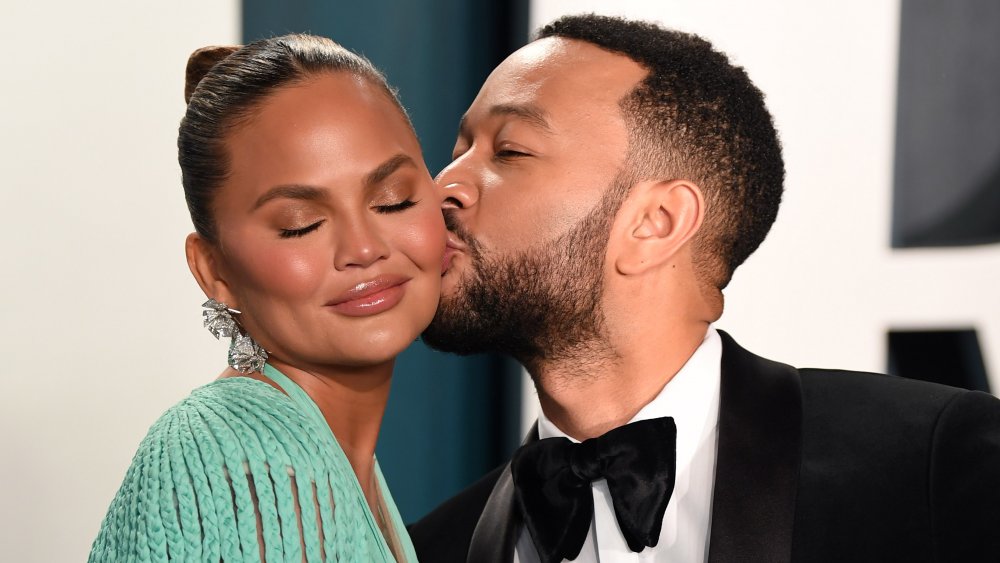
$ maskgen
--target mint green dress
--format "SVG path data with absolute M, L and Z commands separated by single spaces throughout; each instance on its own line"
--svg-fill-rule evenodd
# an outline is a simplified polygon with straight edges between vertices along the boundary
M 190 396 L 170 409 L 154 424 L 140 446 L 104 520 L 89 557 L 90 563 L 182 561 L 203 562 L 391 562 L 396 561 L 365 499 L 355 474 L 319 408 L 300 387 L 268 364 L 263 374 L 280 386 L 288 395 L 263 382 L 243 377 L 220 379 L 193 391 Z M 379 507 L 396 549 L 407 563 L 418 560 L 376 460 L 375 471 L 382 502 Z

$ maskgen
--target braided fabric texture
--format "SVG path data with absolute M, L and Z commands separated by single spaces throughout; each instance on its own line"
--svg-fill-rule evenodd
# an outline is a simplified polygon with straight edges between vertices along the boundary
M 247 378 L 239 377 L 217 380 L 194 391 L 189 397 L 167 411 L 151 428 L 134 457 L 121 488 L 113 500 L 89 555 L 90 563 L 183 561 L 202 562 L 266 562 L 377 561 L 385 557 L 369 524 L 353 471 L 328 427 L 302 410 L 294 401 L 266 383 Z

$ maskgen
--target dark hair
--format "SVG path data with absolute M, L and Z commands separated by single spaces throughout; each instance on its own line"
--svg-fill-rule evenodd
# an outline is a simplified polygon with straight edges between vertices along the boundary
M 320 73 L 346 72 L 365 78 L 385 92 L 409 122 L 395 92 L 387 83 L 383 75 L 367 59 L 348 50 L 329 39 L 312 35 L 295 34 L 256 41 L 244 47 L 208 47 L 194 52 L 188 60 L 185 92 L 187 111 L 180 124 L 178 138 L 178 155 L 186 201 L 196 230 L 207 241 L 216 242 L 217 233 L 212 210 L 213 196 L 229 173 L 225 141 L 227 134 L 247 120 L 266 97 L 281 88 L 300 83 Z
M 775 219 L 783 190 L 784 168 L 778 136 L 760 90 L 755 87 L 743 69 L 730 63 L 727 57 L 698 36 L 663 28 L 653 23 L 589 14 L 562 17 L 539 30 L 537 38 L 558 37 L 583 41 L 628 57 L 648 70 L 647 77 L 619 103 L 629 130 L 629 155 L 626 164 L 643 179 L 668 174 L 698 182 L 708 202 L 704 227 L 694 242 L 699 276 L 719 289 L 726 287 L 735 269 L 762 243 Z

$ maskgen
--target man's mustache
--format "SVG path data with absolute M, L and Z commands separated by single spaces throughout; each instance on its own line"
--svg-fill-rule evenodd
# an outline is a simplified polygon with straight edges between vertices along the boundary
M 474 253 L 478 251 L 478 241 L 457 221 L 455 210 L 449 209 L 445 209 L 443 212 L 446 228 L 451 232 Z

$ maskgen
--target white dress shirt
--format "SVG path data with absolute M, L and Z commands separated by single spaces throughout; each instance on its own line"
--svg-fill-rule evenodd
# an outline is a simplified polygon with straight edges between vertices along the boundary
M 580 554 L 573 563 L 616 563 L 705 562 L 708 553 L 712 500 L 716 461 L 722 345 L 717 331 L 711 326 L 702 343 L 681 369 L 652 401 L 640 410 L 630 422 L 666 416 L 673 417 L 677 428 L 676 451 L 676 474 L 674 490 L 666 509 L 658 544 L 639 553 L 631 552 L 617 524 L 606 480 L 593 482 L 594 517 Z M 514 563 L 539 563 L 539 557 L 526 528 L 522 528 L 515 549 Z M 571 439 L 541 413 L 538 420 L 539 438 L 566 437 Z

